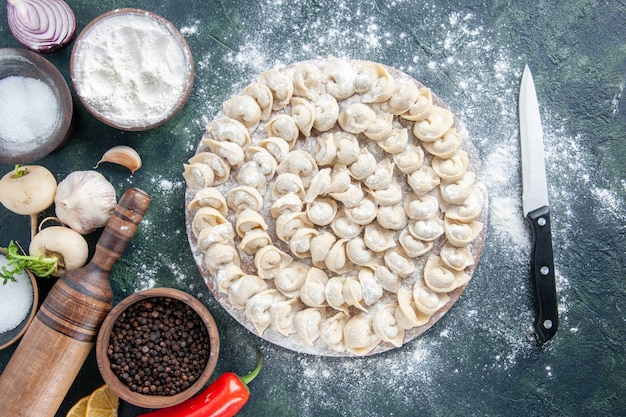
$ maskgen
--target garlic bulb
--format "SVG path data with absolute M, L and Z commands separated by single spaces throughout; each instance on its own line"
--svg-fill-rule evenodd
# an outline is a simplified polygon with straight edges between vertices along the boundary
M 62 181 L 58 184 L 55 199 L 55 209 L 56 215 L 60 221 L 81 234 L 87 234 L 98 228 L 105 226 L 116 205 L 116 193 L 112 184 L 108 182 L 104 176 L 96 171 L 76 171 L 71 173 Z

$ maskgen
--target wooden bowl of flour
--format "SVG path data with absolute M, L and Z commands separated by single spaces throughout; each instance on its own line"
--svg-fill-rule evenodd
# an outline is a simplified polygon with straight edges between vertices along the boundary
M 78 36 L 71 55 L 70 68 L 71 79 L 81 102 L 95 118 L 108 125 L 121 130 L 134 131 L 146 130 L 162 125 L 179 113 L 188 100 L 194 82 L 194 64 L 190 48 L 180 32 L 171 22 L 153 12 L 132 8 L 123 8 L 104 13 L 90 22 Z

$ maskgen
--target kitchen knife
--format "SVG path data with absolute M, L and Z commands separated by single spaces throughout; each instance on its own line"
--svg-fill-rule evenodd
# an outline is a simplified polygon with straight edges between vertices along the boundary
M 537 97 L 532 75 L 528 66 L 526 65 L 522 76 L 519 99 L 520 136 L 521 142 L 522 188 L 522 206 L 524 215 L 530 226 L 532 233 L 531 266 L 531 280 L 534 284 L 535 302 L 535 314 L 534 327 L 540 342 L 544 343 L 554 336 L 558 327 L 558 311 L 551 231 L 550 214 L 544 158 L 543 135 Z

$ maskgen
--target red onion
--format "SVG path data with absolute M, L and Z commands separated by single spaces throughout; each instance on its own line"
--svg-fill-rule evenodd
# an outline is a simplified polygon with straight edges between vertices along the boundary
M 7 7 L 7 16 L 9 27 L 14 37 L 24 46 L 37 52 L 46 53 L 56 52 L 72 40 L 76 31 L 76 19 L 72 10 L 64 0 L 8 0 Z

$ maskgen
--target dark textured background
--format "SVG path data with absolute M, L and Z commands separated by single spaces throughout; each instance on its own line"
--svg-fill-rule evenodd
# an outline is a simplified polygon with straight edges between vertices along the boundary
M 62 179 L 71 171 L 91 169 L 106 149 L 119 143 L 135 147 L 143 158 L 144 167 L 132 175 L 110 164 L 98 168 L 115 186 L 119 194 L 134 185 L 150 193 L 154 201 L 132 244 L 111 274 L 116 300 L 149 286 L 170 286 L 187 290 L 200 298 L 214 314 L 221 333 L 222 350 L 215 376 L 229 370 L 244 374 L 254 366 L 257 345 L 267 357 L 262 373 L 251 385 L 252 396 L 241 416 L 618 416 L 626 411 L 626 303 L 624 297 L 626 290 L 626 120 L 622 96 L 626 79 L 626 6 L 623 1 L 568 0 L 564 1 L 497 0 L 486 2 L 399 0 L 395 1 L 269 1 L 69 1 L 77 16 L 79 30 L 98 15 L 117 7 L 140 7 L 161 14 L 183 30 L 196 61 L 196 80 L 191 99 L 178 117 L 160 128 L 140 133 L 120 132 L 97 123 L 75 99 L 77 131 L 69 146 L 40 161 Z M 482 159 L 490 198 L 490 218 L 484 254 L 466 291 L 454 308 L 426 334 L 399 349 L 371 357 L 354 359 L 322 358 L 299 354 L 270 345 L 244 329 L 216 303 L 200 278 L 188 246 L 184 225 L 184 185 L 181 164 L 193 154 L 203 132 L 203 117 L 211 119 L 224 101 L 266 68 L 332 54 L 376 61 L 401 69 L 432 88 L 454 111 L 466 127 Z M 531 67 L 541 102 L 551 203 L 561 322 L 556 338 L 540 349 L 534 345 L 527 259 L 529 232 L 521 227 L 516 95 L 524 63 Z M 28 240 L 28 221 L 0 209 L 0 245 Z M 102 383 L 92 356 L 58 414 L 62 416 L 76 400 Z M 48 57 L 69 80 L 70 47 Z M 5 10 L 0 11 L 0 47 L 19 47 L 7 28 Z M 121 416 L 135 416 L 139 410 L 122 404 Z M 5 365 L 14 348 L 0 352 L 0 368 Z

